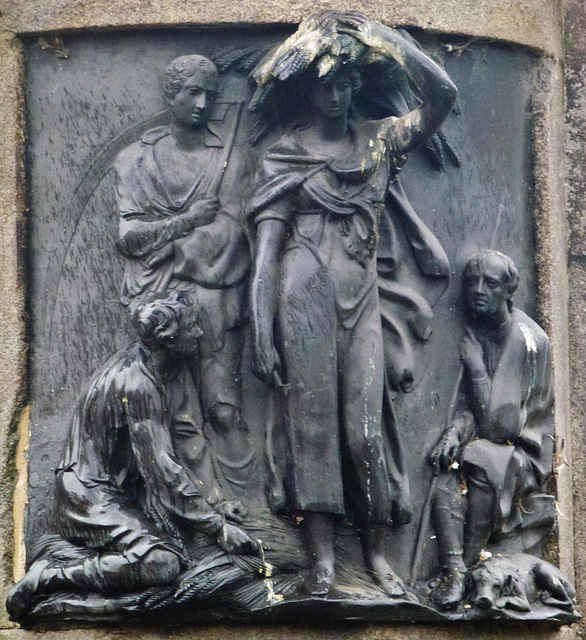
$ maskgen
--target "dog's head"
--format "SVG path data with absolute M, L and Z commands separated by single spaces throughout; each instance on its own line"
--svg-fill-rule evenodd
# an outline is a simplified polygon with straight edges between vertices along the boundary
M 471 572 L 472 592 L 470 599 L 471 604 L 482 609 L 495 609 L 509 608 L 521 611 L 530 611 L 531 607 L 523 588 L 518 569 L 508 558 L 500 556 L 494 556 L 484 561 L 479 562 Z

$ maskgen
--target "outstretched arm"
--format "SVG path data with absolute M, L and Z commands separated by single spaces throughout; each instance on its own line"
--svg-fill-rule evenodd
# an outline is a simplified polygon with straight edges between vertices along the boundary
M 407 115 L 393 121 L 395 150 L 400 156 L 407 153 L 422 143 L 438 129 L 450 112 L 456 100 L 457 88 L 445 72 L 425 54 L 396 30 L 366 19 L 359 21 L 353 15 L 349 22 L 347 33 L 355 37 L 378 53 L 391 57 L 401 65 L 411 81 L 421 93 L 423 98 L 422 104 Z

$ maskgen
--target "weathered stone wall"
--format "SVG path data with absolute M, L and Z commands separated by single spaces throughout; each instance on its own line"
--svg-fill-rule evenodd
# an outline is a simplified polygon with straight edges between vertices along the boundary
M 586 11 L 581 0 L 568 0 L 566 7 L 556 0 L 373 0 L 334 2 L 251 0 L 207 2 L 200 0 L 131 0 L 127 2 L 104 0 L 8 0 L 0 6 L 0 76 L 4 81 L 0 100 L 0 120 L 3 124 L 3 143 L 0 149 L 0 367 L 0 539 L 3 543 L 0 564 L 0 603 L 22 564 L 20 541 L 24 502 L 23 490 L 17 491 L 13 514 L 13 497 L 19 474 L 16 467 L 18 434 L 26 435 L 26 328 L 25 295 L 26 202 L 24 184 L 24 147 L 23 60 L 19 37 L 82 29 L 107 29 L 194 24 L 248 24 L 295 23 L 318 7 L 361 10 L 371 17 L 396 26 L 417 27 L 443 33 L 503 41 L 530 48 L 542 56 L 542 78 L 533 109 L 534 197 L 538 262 L 539 318 L 552 339 L 557 404 L 556 417 L 558 452 L 558 543 L 552 549 L 565 573 L 572 575 L 576 563 L 579 604 L 586 602 L 586 526 L 586 488 L 583 470 L 586 442 L 580 423 L 586 408 L 586 333 L 580 319 L 586 309 L 586 225 L 582 212 L 584 201 L 582 186 L 586 184 L 582 140 L 586 134 L 586 93 L 582 60 L 586 60 Z M 222 638 L 231 635 L 244 639 L 261 637 L 269 639 L 334 637 L 347 639 L 494 638 L 570 639 L 580 628 L 481 626 L 389 626 L 351 624 L 311 629 L 304 627 L 274 629 L 213 627 L 151 631 L 124 630 L 62 631 L 45 634 L 57 638 L 138 635 L 146 639 L 163 637 Z M 566 10 L 565 30 L 568 127 L 564 140 L 563 10 Z M 0 605 L 0 634 L 24 638 L 34 632 L 13 629 Z M 575 529 L 573 525 L 571 448 L 574 456 Z M 569 265 L 567 255 L 566 192 L 570 237 Z M 13 521 L 17 524 L 16 555 L 14 551 Z M 564 150 L 568 160 L 564 177 Z
M 565 150 L 566 154 L 566 205 L 569 228 L 568 261 L 570 343 L 571 385 L 571 414 L 573 457 L 574 522 L 574 556 L 576 584 L 579 593 L 586 593 L 586 432 L 584 428 L 586 412 L 586 256 L 586 151 L 586 5 L 580 0 L 567 0 L 565 11 L 564 46 L 565 50 L 566 114 Z M 582 633 L 586 633 L 586 623 L 581 624 Z
M 211 3 L 200 0 L 131 0 L 124 2 L 110 2 L 104 0 L 17 0 L 4 3 L 3 22 L 7 30 L 18 33 L 29 34 L 85 28 L 117 28 L 131 26 L 158 26 L 196 24 L 250 24 L 297 23 L 304 17 L 318 9 L 361 10 L 368 13 L 369 17 L 397 26 L 410 26 L 450 33 L 514 42 L 558 56 L 561 50 L 561 17 L 558 0 L 358 0 L 297 0 L 293 1 L 275 0 L 241 0 L 237 1 L 221 0 Z
M 0 282 L 0 341 L 2 380 L 0 387 L 0 493 L 0 579 L 3 597 L 13 576 L 13 491 L 17 477 L 15 465 L 17 439 L 16 432 L 21 412 L 26 401 L 26 345 L 24 249 L 26 244 L 25 230 L 26 212 L 24 185 L 24 139 L 23 130 L 24 118 L 22 88 L 24 79 L 22 49 L 19 40 L 6 32 L 0 35 L 0 75 L 3 79 L 4 88 L 0 96 L 0 116 L 4 124 L 3 144 L 0 150 Z M 3 606 L 0 615 L 0 624 L 4 627 L 9 623 Z

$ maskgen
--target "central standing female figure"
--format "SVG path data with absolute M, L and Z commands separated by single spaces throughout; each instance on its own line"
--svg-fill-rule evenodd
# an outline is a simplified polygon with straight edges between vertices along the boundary
M 251 290 L 254 374 L 273 388 L 273 423 L 268 435 L 272 509 L 302 515 L 313 563 L 303 587 L 311 595 L 327 596 L 334 581 L 334 525 L 336 518 L 345 517 L 359 527 L 366 569 L 389 596 L 404 596 L 403 586 L 385 558 L 385 526 L 403 524 L 411 517 L 401 486 L 402 461 L 397 432 L 385 428 L 383 412 L 390 413 L 377 279 L 377 249 L 380 221 L 389 188 L 406 154 L 437 130 L 453 106 L 457 90 L 444 71 L 396 31 L 352 13 L 324 12 L 305 21 L 297 32 L 255 70 L 255 78 L 292 76 L 299 61 L 306 66 L 303 76 L 307 111 L 302 121 L 265 153 L 249 215 L 256 226 L 256 258 Z M 390 56 L 399 63 L 424 98 L 421 105 L 404 117 L 354 123 L 349 117 L 352 99 L 361 88 L 360 67 L 368 56 Z M 417 323 L 418 304 L 424 306 L 415 294 L 405 303 L 404 321 Z M 314 59 L 307 65 L 307 51 L 314 52 Z

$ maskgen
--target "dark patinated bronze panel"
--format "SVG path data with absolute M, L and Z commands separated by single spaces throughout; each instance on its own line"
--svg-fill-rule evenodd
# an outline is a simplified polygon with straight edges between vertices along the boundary
M 71 36 L 66 59 L 31 42 L 28 49 L 29 173 L 30 195 L 31 434 L 27 534 L 30 571 L 8 597 L 11 616 L 22 623 L 45 619 L 130 620 L 150 614 L 166 620 L 290 618 L 305 616 L 374 620 L 513 619 L 568 621 L 574 618 L 573 589 L 559 571 L 539 557 L 554 520 L 554 502 L 547 485 L 553 466 L 553 397 L 549 340 L 535 321 L 534 233 L 531 205 L 531 94 L 536 62 L 531 54 L 483 43 L 459 43 L 390 29 L 352 12 L 324 11 L 289 29 L 187 30 Z

